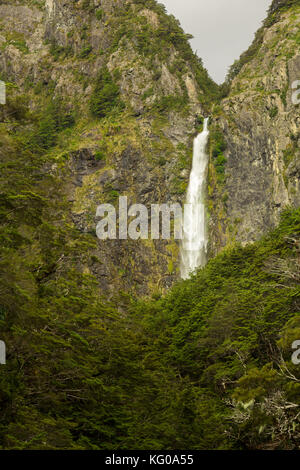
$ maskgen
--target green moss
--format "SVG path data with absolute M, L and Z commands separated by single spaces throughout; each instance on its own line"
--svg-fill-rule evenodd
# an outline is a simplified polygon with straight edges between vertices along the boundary
M 92 12 L 94 11 L 94 7 L 93 2 L 90 1 L 92 0 L 82 0 L 81 4 L 80 5 L 82 9 L 88 11 L 88 12 Z
M 149 97 L 153 95 L 154 91 L 154 89 L 155 88 L 151 87 L 147 90 L 146 90 L 142 96 L 142 99 L 145 100 Z
M 24 54 L 28 54 L 29 53 L 29 49 L 24 36 L 23 34 L 13 30 L 8 30 L 10 31 L 4 31 L 5 36 L 6 40 L 1 46 L 1 50 L 5 50 L 7 46 L 11 45 L 15 47 L 19 50 Z

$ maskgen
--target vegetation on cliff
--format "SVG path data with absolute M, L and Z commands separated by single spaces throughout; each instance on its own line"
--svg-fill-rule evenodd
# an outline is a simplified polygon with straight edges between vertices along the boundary
M 291 7 L 300 5 L 299 0 L 274 0 L 271 5 L 269 9 L 267 18 L 265 19 L 261 28 L 256 32 L 254 41 L 246 51 L 242 53 L 239 59 L 235 61 L 233 65 L 229 69 L 226 79 L 228 85 L 238 74 L 241 70 L 244 65 L 248 63 L 254 58 L 256 57 L 259 52 L 260 48 L 263 43 L 265 28 L 269 28 L 281 19 L 281 14 L 290 9 Z M 229 88 L 227 88 L 227 92 L 229 92 Z

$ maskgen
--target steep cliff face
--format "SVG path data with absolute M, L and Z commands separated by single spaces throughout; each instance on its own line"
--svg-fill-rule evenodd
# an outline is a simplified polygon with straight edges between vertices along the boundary
M 193 138 L 201 127 L 201 117 L 211 114 L 210 160 L 207 203 L 210 220 L 210 256 L 214 255 L 225 246 L 235 241 L 245 243 L 253 241 L 278 222 L 281 210 L 288 205 L 299 205 L 299 108 L 293 87 L 300 76 L 299 33 L 299 0 L 273 1 L 268 17 L 249 50 L 231 67 L 229 95 L 220 102 L 220 89 L 209 77 L 201 62 L 192 52 L 186 35 L 174 18 L 166 15 L 164 8 L 152 0 L 86 0 L 65 2 L 61 0 L 27 2 L 10 0 L 0 3 L 0 79 L 7 81 L 8 103 L 2 110 L 3 132 L 16 135 L 33 152 L 42 153 L 45 158 L 44 171 L 53 175 L 67 201 L 66 217 L 80 233 L 89 237 L 93 248 L 88 250 L 90 259 L 77 265 L 86 272 L 96 276 L 100 288 L 108 292 L 132 289 L 141 295 L 168 287 L 179 277 L 178 243 L 173 241 L 151 240 L 144 241 L 118 240 L 101 242 L 96 237 L 96 207 L 102 203 L 113 203 L 118 209 L 118 196 L 128 196 L 128 207 L 135 202 L 145 204 L 150 214 L 151 203 L 183 202 L 190 170 Z
M 245 243 L 254 241 L 278 222 L 280 213 L 286 206 L 299 206 L 300 200 L 299 183 L 300 171 L 299 134 L 300 126 L 299 99 L 296 92 L 300 77 L 300 6 L 299 1 L 278 1 L 273 3 L 263 26 L 258 32 L 252 45 L 233 66 L 230 73 L 232 79 L 229 96 L 213 109 L 213 132 L 211 146 L 211 157 L 209 191 L 209 205 L 211 213 L 211 250 L 213 254 L 226 244 L 235 240 Z
M 199 125 L 198 116 L 203 116 L 218 89 L 189 47 L 187 35 L 183 32 L 175 18 L 167 16 L 162 6 L 158 6 L 155 1 L 91 0 L 72 1 L 48 0 L 44 2 L 3 1 L 0 6 L 1 27 L 0 34 L 0 78 L 8 83 L 8 106 L 5 119 L 11 119 L 9 113 L 21 104 L 30 110 L 32 121 L 27 123 L 27 128 L 37 125 L 38 145 L 46 154 L 52 172 L 65 188 L 69 202 L 73 221 L 78 229 L 95 239 L 96 207 L 101 203 L 117 203 L 119 195 L 128 196 L 128 206 L 135 202 L 144 204 L 150 209 L 150 204 L 183 201 L 191 162 L 192 139 Z M 83 269 L 97 276 L 101 288 L 107 291 L 133 288 L 142 293 L 168 286 L 178 277 L 178 245 L 173 241 L 116 241 L 97 242 L 97 247 L 92 253 L 92 261 Z M 49 124 L 60 115 L 53 129 L 49 129 Z

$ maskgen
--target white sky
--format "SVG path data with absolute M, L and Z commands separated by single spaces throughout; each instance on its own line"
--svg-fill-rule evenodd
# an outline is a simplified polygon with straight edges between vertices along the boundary
M 254 37 L 255 32 L 261 25 L 262 20 L 266 17 L 266 12 L 271 3 L 271 0 L 159 0 L 159 2 L 165 5 L 168 12 L 172 14 L 178 19 L 186 33 L 192 34 L 194 38 L 191 42 L 193 48 L 203 60 L 204 64 L 212 78 L 219 83 L 223 82 L 229 67 L 234 61 L 239 58 L 240 54 L 248 48 Z

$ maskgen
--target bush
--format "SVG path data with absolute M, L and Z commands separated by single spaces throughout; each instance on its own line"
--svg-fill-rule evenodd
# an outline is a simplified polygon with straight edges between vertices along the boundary
M 84 58 L 88 57 L 92 50 L 92 46 L 90 45 L 85 47 L 81 50 L 81 51 L 79 55 L 80 58 Z
M 105 160 L 105 156 L 104 152 L 99 150 L 100 151 L 96 151 L 95 154 L 95 156 L 94 154 L 96 160 L 99 161 Z
M 114 108 L 118 106 L 122 109 L 123 105 L 119 98 L 119 88 L 113 81 L 109 71 L 105 68 L 99 75 L 93 92 L 91 96 L 89 105 L 92 115 L 96 117 L 102 118 L 108 115 L 112 110 Z
M 278 112 L 278 108 L 279 107 L 275 106 L 274 107 L 270 109 L 269 114 L 271 119 L 275 118 L 277 116 Z
M 162 113 L 172 111 L 170 110 L 182 111 L 187 104 L 188 104 L 188 100 L 186 96 L 179 96 L 167 95 L 169 96 L 164 96 L 158 100 L 154 103 L 153 108 Z
M 58 45 L 56 42 L 52 42 L 50 46 L 50 53 L 53 57 L 55 61 L 57 61 L 61 58 L 65 58 L 73 54 L 73 52 L 71 46 L 68 46 L 66 47 Z
M 103 17 L 103 11 L 102 9 L 98 9 L 96 12 L 96 16 L 97 20 L 101 21 L 101 20 Z
M 75 121 L 73 114 L 68 110 L 66 108 L 64 103 L 60 99 L 56 99 L 51 101 L 40 116 L 37 132 L 33 135 L 32 139 L 32 143 L 45 150 L 51 148 L 56 142 L 58 132 L 63 130 L 74 125 Z
M 212 154 L 215 158 L 217 157 L 225 151 L 227 147 L 222 131 L 218 128 L 211 130 L 210 139 L 210 141 L 212 150 Z
M 18 121 L 22 121 L 29 118 L 30 112 L 28 106 L 28 96 L 24 95 L 16 94 L 14 88 L 12 84 L 7 83 L 7 91 L 8 93 L 6 105 L 0 107 L 0 122 L 7 121 L 11 121 L 15 120 Z

